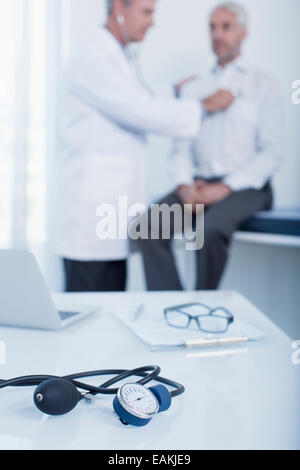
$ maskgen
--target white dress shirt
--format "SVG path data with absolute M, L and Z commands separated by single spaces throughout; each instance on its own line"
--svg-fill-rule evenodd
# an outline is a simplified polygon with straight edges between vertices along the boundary
M 214 94 L 220 89 L 236 89 L 240 94 L 226 111 L 220 111 L 205 117 L 200 133 L 195 140 L 182 139 L 175 142 L 172 154 L 172 163 L 171 167 L 173 180 L 176 186 L 183 184 L 192 184 L 195 176 L 206 178 L 221 178 L 234 192 L 246 189 L 261 189 L 272 177 L 280 165 L 284 152 L 284 133 L 283 104 L 280 90 L 276 82 L 258 70 L 245 64 L 242 60 L 238 59 L 224 68 L 215 67 L 206 78 L 199 78 L 185 85 L 182 93 L 183 97 L 204 99 Z

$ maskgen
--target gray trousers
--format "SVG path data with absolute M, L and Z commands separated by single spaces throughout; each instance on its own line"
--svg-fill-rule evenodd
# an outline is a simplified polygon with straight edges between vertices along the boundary
M 272 206 L 273 197 L 270 182 L 261 190 L 247 190 L 234 193 L 222 201 L 205 209 L 204 226 L 204 248 L 195 252 L 196 256 L 197 275 L 196 290 L 216 290 L 219 286 L 223 272 L 227 262 L 231 239 L 234 232 L 256 212 L 270 210 Z M 174 233 L 174 224 L 171 223 L 171 240 L 166 240 L 161 236 L 157 239 L 153 239 L 149 236 L 147 240 L 139 240 L 137 243 L 143 257 L 147 287 L 151 291 L 164 291 L 183 290 L 177 271 L 171 243 Z M 171 193 L 157 203 L 171 205 L 181 203 L 176 193 Z M 150 229 L 150 211 L 148 215 Z

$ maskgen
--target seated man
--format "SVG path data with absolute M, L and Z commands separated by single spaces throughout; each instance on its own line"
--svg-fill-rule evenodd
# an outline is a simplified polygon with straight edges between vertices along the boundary
M 210 31 L 213 49 L 217 59 L 217 65 L 205 79 L 198 78 L 184 85 L 182 96 L 202 99 L 208 112 L 205 117 L 200 135 L 195 141 L 179 141 L 175 143 L 172 170 L 177 190 L 158 203 L 171 206 L 176 203 L 187 204 L 204 204 L 205 210 L 204 248 L 196 251 L 197 263 L 197 290 L 214 290 L 218 288 L 226 264 L 231 237 L 235 230 L 257 211 L 268 210 L 272 207 L 272 194 L 271 179 L 281 162 L 283 155 L 283 113 L 281 97 L 277 84 L 263 73 L 245 63 L 241 56 L 241 47 L 247 35 L 247 18 L 245 10 L 237 4 L 231 2 L 220 5 L 212 12 L 210 20 Z M 161 236 L 157 239 L 139 240 L 145 267 L 147 286 L 149 290 L 181 290 L 182 286 L 177 271 L 171 248 L 171 240 L 166 240 Z M 222 89 L 229 89 L 236 98 L 228 109 L 210 113 L 209 108 L 210 101 L 207 97 Z

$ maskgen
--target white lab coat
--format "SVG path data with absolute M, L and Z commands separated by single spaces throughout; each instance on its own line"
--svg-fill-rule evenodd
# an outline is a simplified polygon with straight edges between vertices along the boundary
M 62 135 L 63 140 L 60 160 L 57 214 L 58 225 L 55 250 L 60 256 L 75 260 L 92 261 L 125 259 L 128 255 L 128 239 L 100 240 L 97 236 L 96 229 L 100 220 L 97 216 L 97 208 L 102 204 L 114 205 L 118 217 L 118 209 L 119 197 L 124 196 L 128 197 L 128 205 L 137 204 L 146 204 L 148 199 L 146 187 L 147 146 L 146 133 L 152 132 L 172 137 L 187 138 L 196 136 L 199 131 L 201 123 L 201 107 L 196 100 L 177 100 L 173 98 L 161 98 L 150 94 L 139 81 L 134 69 L 121 45 L 107 29 L 99 27 L 92 36 L 84 56 L 72 61 L 69 72 L 69 88 L 64 112 L 65 118 Z M 126 220 L 123 216 L 120 229 L 124 232 Z

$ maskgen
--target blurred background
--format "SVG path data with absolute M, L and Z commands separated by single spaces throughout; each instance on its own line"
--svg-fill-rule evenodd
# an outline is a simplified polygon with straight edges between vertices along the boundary
M 52 291 L 62 290 L 63 282 L 60 261 L 53 255 L 52 246 L 55 211 L 53 199 L 56 164 L 59 152 L 60 104 L 64 89 L 64 71 L 71 55 L 83 46 L 86 32 L 105 21 L 105 0 L 0 0 L 0 248 L 29 249 L 35 253 Z M 286 151 L 285 162 L 275 180 L 276 208 L 294 208 L 300 206 L 300 105 L 292 104 L 292 81 L 300 80 L 299 41 L 300 0 L 240 0 L 250 15 L 250 31 L 244 52 L 246 60 L 277 79 L 284 95 L 286 116 Z M 152 88 L 159 90 L 190 75 L 205 74 L 214 63 L 208 32 L 209 13 L 218 2 L 212 0 L 159 0 L 155 26 L 142 46 L 138 47 L 141 69 L 145 79 Z M 283 311 L 292 311 L 288 328 L 291 333 L 300 324 L 299 315 L 299 247 L 235 242 L 232 252 L 232 259 L 223 283 L 223 288 L 240 290 L 280 324 Z M 172 189 L 168 168 L 171 143 L 169 139 L 151 137 L 149 151 L 149 184 L 153 200 Z M 133 257 L 128 290 L 144 289 L 139 260 Z M 188 266 L 191 272 L 192 260 L 188 260 Z

